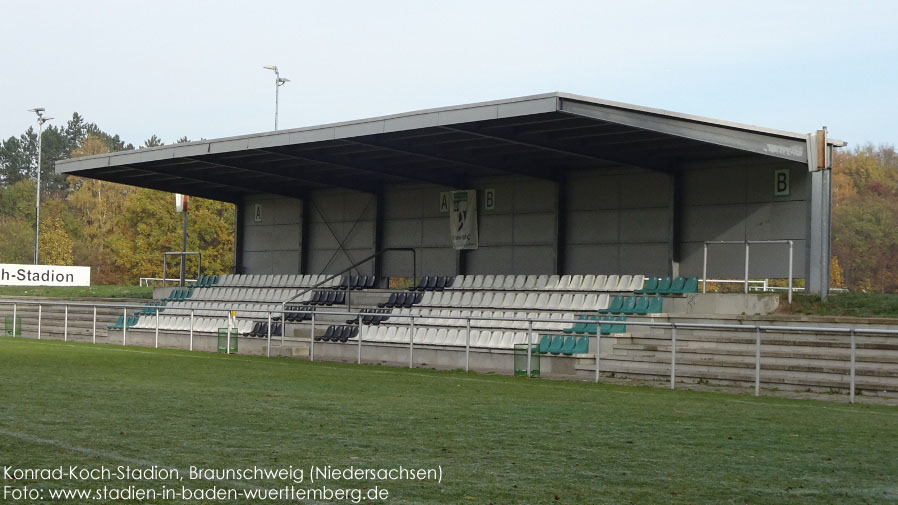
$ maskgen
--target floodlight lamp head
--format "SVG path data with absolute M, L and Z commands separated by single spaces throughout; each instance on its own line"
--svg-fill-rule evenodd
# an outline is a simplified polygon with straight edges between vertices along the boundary
M 278 85 L 281 86 L 290 81 L 289 79 L 285 78 L 278 78 L 277 81 Z
M 44 112 L 45 110 L 45 108 L 39 107 L 37 108 L 29 109 L 30 112 L 34 112 L 39 114 Z
M 272 65 L 270 66 L 264 66 L 263 68 L 271 70 L 276 71 L 278 70 L 276 65 Z

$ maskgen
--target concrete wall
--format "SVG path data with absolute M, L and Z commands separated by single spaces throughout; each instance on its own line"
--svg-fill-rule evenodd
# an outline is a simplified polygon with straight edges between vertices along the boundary
M 561 195 L 553 182 L 516 176 L 475 179 L 467 186 L 478 190 L 480 249 L 463 252 L 467 274 L 555 273 L 559 207 L 567 210 L 564 216 L 563 273 L 640 273 L 648 275 L 668 275 L 670 267 L 672 177 L 663 173 L 632 169 L 570 173 Z M 688 165 L 683 178 L 683 206 L 681 275 L 701 276 L 703 241 L 795 239 L 794 273 L 797 279 L 805 276 L 809 196 L 808 172 L 800 165 L 791 166 L 791 194 L 785 197 L 773 197 L 774 170 L 790 167 L 790 163 L 773 161 L 767 163 L 731 161 Z M 448 214 L 440 212 L 439 196 L 446 188 L 434 185 L 410 184 L 387 188 L 382 195 L 383 229 L 381 233 L 383 248 L 410 247 L 416 249 L 418 274 L 457 274 L 460 255 L 450 247 Z M 307 273 L 334 273 L 374 253 L 376 204 L 375 195 L 344 190 L 316 191 L 310 203 Z M 300 266 L 302 202 L 290 198 L 263 196 L 245 200 L 241 219 L 244 233 L 244 273 L 298 273 Z M 786 277 L 788 262 L 787 245 L 756 245 L 751 247 L 751 277 Z M 712 245 L 709 254 L 709 277 L 742 277 L 744 267 L 744 246 Z M 395 252 L 383 256 L 383 275 L 411 276 L 410 255 Z M 483 197 L 485 189 L 495 190 L 495 209 L 485 211 Z M 262 223 L 254 222 L 254 204 L 262 204 Z M 373 262 L 360 267 L 360 273 L 373 274 Z
M 707 240 L 794 240 L 794 271 L 796 277 L 804 277 L 806 270 L 805 248 L 808 230 L 810 190 L 809 185 L 809 174 L 805 166 L 772 160 L 766 164 L 738 162 L 689 165 L 684 178 L 684 212 L 681 274 L 698 276 L 702 274 L 703 243 Z M 750 253 L 750 277 L 786 277 L 788 268 L 788 245 L 752 245 Z M 744 245 L 709 245 L 708 278 L 742 278 L 744 274 Z M 774 197 L 774 172 L 778 169 L 790 169 L 791 196 Z
M 261 195 L 244 201 L 240 218 L 243 231 L 243 273 L 268 274 L 298 273 L 300 266 L 302 203 L 298 200 L 269 195 Z M 255 222 L 255 209 L 257 204 L 261 206 L 261 222 Z

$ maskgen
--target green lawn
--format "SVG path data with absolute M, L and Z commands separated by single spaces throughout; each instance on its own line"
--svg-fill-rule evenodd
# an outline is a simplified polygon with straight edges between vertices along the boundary
M 153 287 L 129 286 L 100 286 L 78 287 L 45 287 L 23 286 L 0 286 L 0 296 L 31 296 L 61 298 L 119 298 L 152 299 Z
M 186 470 L 191 466 L 222 468 L 258 465 L 265 468 L 302 467 L 330 465 L 341 468 L 442 468 L 442 481 L 306 481 L 296 487 L 366 488 L 378 485 L 390 492 L 389 500 L 362 503 L 582 504 L 587 503 L 808 503 L 895 503 L 898 499 L 898 408 L 769 398 L 473 374 L 195 353 L 178 351 L 0 338 L 0 465 L 22 467 L 158 465 Z M 51 489 L 133 485 L 145 487 L 283 488 L 287 483 L 270 480 L 225 479 L 209 482 L 185 481 L 48 482 L 44 479 L 2 483 L 14 487 L 29 486 L 47 494 Z M 188 503 L 259 503 L 248 500 L 195 500 Z M 186 503 L 182 501 L 148 500 L 144 503 Z
M 892 293 L 869 293 L 851 292 L 849 293 L 834 293 L 827 297 L 825 301 L 821 301 L 819 297 L 807 295 L 795 295 L 792 306 L 788 311 L 797 314 L 805 314 L 835 316 L 875 317 L 898 318 L 898 294 Z

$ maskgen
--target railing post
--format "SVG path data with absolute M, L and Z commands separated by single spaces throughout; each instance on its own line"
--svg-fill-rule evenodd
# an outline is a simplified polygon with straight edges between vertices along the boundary
M 409 347 L 409 369 L 413 368 L 413 357 L 414 347 L 413 349 L 415 328 L 413 315 L 410 319 Z
M 745 246 L 745 258 L 744 291 L 746 295 L 749 291 L 749 286 L 748 282 L 749 278 L 749 251 L 750 245 L 748 241 L 746 241 Z
M 68 313 L 68 305 L 65 305 L 64 327 L 64 341 L 67 341 L 67 333 Z
M 675 389 L 676 367 L 676 324 L 672 322 L 671 331 L 671 356 L 670 379 L 670 389 Z
M 270 344 L 272 333 L 272 313 L 269 311 L 267 314 L 267 320 L 268 324 L 267 329 L 267 338 L 268 346 L 270 349 Z M 282 314 L 282 335 L 284 334 L 283 327 L 284 317 Z M 228 338 L 228 347 L 230 340 L 230 335 Z M 230 334 L 230 329 L 229 332 Z
M 703 251 L 703 262 L 702 285 L 702 294 L 706 293 L 707 281 L 707 269 L 708 247 L 708 243 L 705 241 Z
M 760 327 L 756 325 L 755 332 L 756 341 L 755 358 L 755 396 L 759 396 L 760 390 L 760 367 L 761 345 L 761 338 Z
M 193 349 L 193 325 L 194 313 L 194 309 L 191 309 L 190 316 L 190 321 L 189 342 L 189 350 L 192 351 Z
M 42 315 L 42 304 L 38 304 L 38 314 L 37 333 L 37 337 L 39 341 L 41 338 Z
M 359 326 L 358 342 L 357 347 L 357 364 L 361 364 L 362 348 L 362 341 L 363 335 L 365 328 L 362 318 L 361 314 L 359 314 L 358 324 Z
M 469 370 L 470 346 L 471 328 L 471 319 L 467 317 L 466 322 L 466 330 L 465 353 L 465 371 L 468 372 Z
M 159 314 L 159 310 L 158 305 L 155 310 L 155 345 L 154 343 L 155 348 L 158 348 L 159 342 L 159 331 L 160 327 Z
M 270 313 L 269 315 L 269 329 L 266 346 L 266 357 L 270 358 L 271 344 L 270 320 Z M 286 326 L 286 312 L 282 312 L 282 334 L 285 330 Z M 229 320 L 230 318 L 230 312 L 229 314 Z M 239 335 L 239 329 L 238 331 L 238 337 Z M 230 332 L 230 327 L 228 331 Z
M 97 329 L 96 325 L 97 315 L 97 308 L 95 304 L 93 307 L 92 332 L 92 343 L 96 345 L 96 339 Z
M 527 377 L 531 377 L 532 371 L 531 355 L 532 349 L 532 341 L 533 327 L 532 320 L 528 319 L 528 324 L 527 357 L 526 363 L 527 373 Z
M 788 285 L 788 302 L 791 306 L 793 294 L 793 254 L 794 244 L 793 240 L 789 240 L 789 254 Z
M 596 334 L 595 361 L 595 373 L 594 382 L 598 383 L 600 379 L 600 355 L 601 333 L 601 325 L 597 323 Z
M 850 403 L 855 403 L 855 379 L 856 345 L 856 338 L 855 329 L 852 328 L 850 332 Z
M 15 338 L 16 332 L 16 328 L 17 308 L 17 304 L 13 302 L 13 307 L 12 328 L 12 337 Z
M 315 313 L 313 310 L 311 317 L 311 323 L 310 346 L 310 361 L 314 361 L 314 347 L 316 327 L 316 320 Z
M 123 307 L 123 327 L 122 325 L 123 337 L 122 346 L 126 346 L 126 342 L 127 320 L 127 307 Z

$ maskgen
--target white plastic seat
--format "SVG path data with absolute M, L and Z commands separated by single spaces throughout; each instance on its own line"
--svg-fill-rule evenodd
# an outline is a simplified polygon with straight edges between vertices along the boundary
M 535 287 L 532 289 L 539 290 L 547 289 L 547 285 L 549 281 L 550 275 L 538 275 L 536 279 Z
M 454 291 L 452 294 L 451 299 L 450 297 L 449 305 L 453 307 L 461 306 L 461 305 L 463 294 L 461 291 Z
M 519 292 L 515 294 L 512 306 L 516 308 L 526 308 L 526 302 L 528 295 L 527 293 Z
M 559 303 L 559 308 L 563 310 L 572 310 L 573 295 L 568 293 L 561 296 L 560 305 Z
M 610 291 L 612 292 L 616 290 L 619 283 L 619 275 L 608 275 L 606 281 L 603 291 Z
M 628 291 L 634 291 L 642 289 L 644 285 L 645 277 L 644 275 L 634 275 Z
M 568 274 L 560 276 L 557 286 L 553 289 L 560 290 L 569 290 L 571 286 L 571 282 L 572 276 Z
M 456 275 L 453 279 L 450 275 L 449 279 L 453 282 L 448 286 L 444 289 L 453 290 L 460 290 L 464 282 L 465 275 Z
M 505 293 L 500 293 L 498 297 L 494 301 L 497 307 L 502 308 L 510 308 L 514 307 L 514 302 L 516 294 L 512 292 L 507 292 Z
M 538 275 L 526 275 L 525 278 L 524 284 L 522 289 L 527 290 L 532 290 L 536 289 L 538 279 Z
M 506 331 L 502 333 L 502 335 L 498 347 L 501 348 L 511 349 L 514 346 L 515 332 L 510 331 Z
M 549 290 L 554 290 L 558 288 L 560 276 L 558 275 L 550 275 L 548 278 L 544 289 Z
M 505 332 L 497 330 L 491 332 L 490 338 L 489 340 L 488 347 L 493 348 L 500 348 L 502 340 L 503 335 Z
M 495 277 L 494 275 L 484 275 L 482 281 L 482 283 L 480 287 L 482 289 L 492 289 L 494 283 Z
M 485 280 L 485 276 L 483 275 L 475 275 L 471 284 L 470 288 L 473 289 L 478 290 L 483 289 L 483 287 Z
M 478 291 L 473 293 L 471 300 L 470 307 L 482 307 L 482 304 L 484 296 L 483 292 Z
M 507 275 L 503 284 L 502 289 L 507 290 L 511 290 L 515 289 L 516 279 L 517 281 L 517 276 L 513 275 Z
M 436 332 L 431 343 L 433 345 L 441 345 L 445 342 L 448 331 L 446 328 L 439 328 Z
M 396 326 L 386 327 L 386 332 L 381 335 L 380 330 L 377 335 L 377 341 L 395 341 L 399 328 L 395 327 Z
M 459 277 L 463 277 L 463 281 L 461 285 L 461 289 L 469 290 L 473 288 L 474 281 L 477 276 L 475 275 L 468 275 Z M 459 281 L 457 279 L 456 283 Z
M 538 299 L 540 294 L 533 292 L 527 294 L 522 307 L 525 308 L 537 308 Z
M 485 283 L 484 287 L 495 290 L 499 290 L 503 289 L 504 282 L 505 278 L 505 274 L 500 274 L 494 276 L 492 284 L 488 285 Z
M 561 294 L 557 293 L 552 293 L 549 297 L 546 304 L 546 308 L 554 310 L 560 308 Z
M 430 306 L 432 302 L 435 292 L 431 291 L 428 291 L 423 294 L 421 301 L 418 305 L 425 306 Z
M 571 303 L 571 310 L 578 310 L 576 311 L 589 310 L 585 306 L 585 295 L 581 293 L 578 293 L 573 295 Z
M 466 307 L 470 307 L 471 305 L 472 300 L 473 296 L 473 293 L 469 291 L 464 291 L 460 301 L 459 306 Z
M 572 275 L 570 283 L 568 289 L 572 291 L 578 291 L 582 290 L 582 286 L 584 279 L 583 275 Z
M 592 291 L 603 291 L 607 280 L 607 275 L 596 275 L 595 280 L 592 287 Z
M 632 275 L 621 275 L 619 281 L 618 285 L 615 291 L 623 292 L 630 291 L 630 285 L 632 282 Z
M 593 291 L 596 278 L 596 275 L 592 274 L 588 274 L 583 276 L 583 278 L 580 289 L 582 291 Z
M 490 308 L 494 306 L 494 298 L 496 297 L 495 293 L 491 292 L 484 292 L 481 302 L 477 306 L 486 308 Z
M 453 328 L 454 329 L 449 329 L 443 342 L 442 341 L 442 345 L 451 346 L 458 345 L 458 338 L 460 330 Z
M 587 311 L 596 311 L 600 309 L 598 305 L 599 299 L 599 295 L 595 293 L 590 293 L 585 296 L 582 306 L 582 310 Z

